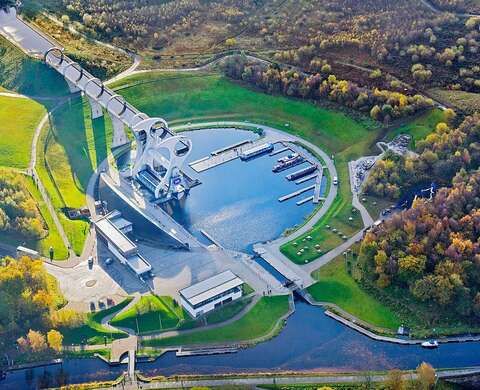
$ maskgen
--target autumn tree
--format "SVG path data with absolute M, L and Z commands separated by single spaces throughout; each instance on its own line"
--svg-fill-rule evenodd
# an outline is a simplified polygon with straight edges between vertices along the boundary
M 52 349 L 57 352 L 60 352 L 62 349 L 63 340 L 63 336 L 59 331 L 52 329 L 47 334 L 47 338 L 48 346 Z
M 393 369 L 395 370 L 390 370 L 387 375 L 387 377 L 385 381 L 385 386 L 387 390 L 405 390 L 406 388 L 406 384 L 401 371 L 399 370 Z
M 436 379 L 436 373 L 434 368 L 429 364 L 425 362 L 423 362 L 416 368 L 418 382 L 423 390 L 427 390 L 432 388 L 435 383 Z
M 30 329 L 27 335 L 28 344 L 33 352 L 39 352 L 44 351 L 47 347 L 47 345 L 45 337 L 41 332 L 35 331 Z

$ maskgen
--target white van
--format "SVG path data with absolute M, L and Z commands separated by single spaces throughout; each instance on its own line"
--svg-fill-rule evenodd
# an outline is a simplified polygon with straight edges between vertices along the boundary
M 335 176 L 333 179 L 333 185 L 337 186 L 338 184 L 338 177 Z

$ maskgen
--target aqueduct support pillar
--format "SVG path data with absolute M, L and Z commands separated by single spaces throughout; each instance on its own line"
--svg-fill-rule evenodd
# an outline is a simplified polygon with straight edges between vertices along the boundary
M 127 136 L 124 123 L 118 118 L 114 115 L 111 115 L 111 118 L 113 126 L 113 139 L 111 148 L 114 149 L 118 147 L 122 146 L 130 142 Z
M 70 92 L 73 93 L 80 92 L 81 90 L 77 85 L 66 78 L 65 77 L 65 82 L 66 80 Z
M 92 120 L 95 119 L 99 118 L 103 116 L 103 111 L 102 107 L 99 102 L 95 100 L 89 96 L 87 96 L 88 98 L 91 109 L 91 114 Z

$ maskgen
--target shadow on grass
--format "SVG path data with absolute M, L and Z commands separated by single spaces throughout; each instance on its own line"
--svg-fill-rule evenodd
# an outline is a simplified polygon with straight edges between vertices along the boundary
M 71 170 L 72 176 L 79 191 L 83 192 L 93 171 L 93 166 L 88 149 L 88 145 L 83 108 L 81 97 L 68 103 L 53 115 L 53 131 L 56 142 L 60 144 L 64 149 Z M 68 173 L 62 171 L 66 168 L 58 170 L 56 176 Z M 51 167 L 55 169 L 58 167 Z

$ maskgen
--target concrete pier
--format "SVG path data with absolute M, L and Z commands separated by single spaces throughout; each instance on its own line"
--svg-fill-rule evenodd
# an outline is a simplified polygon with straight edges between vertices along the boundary
M 88 96 L 88 100 L 91 108 L 91 116 L 92 120 L 99 118 L 103 116 L 103 109 L 101 105 L 95 100 Z
M 317 177 L 318 175 L 318 173 L 314 173 L 314 174 L 304 177 L 300 179 L 295 182 L 297 185 L 301 184 L 305 182 L 313 179 Z
M 297 206 L 300 206 L 308 202 L 313 201 L 314 197 L 315 196 L 310 196 L 308 197 L 303 199 L 297 202 L 296 203 Z
M 201 356 L 221 354 L 227 354 L 236 353 L 239 349 L 235 347 L 212 347 L 210 348 L 206 348 L 186 349 L 182 348 L 176 351 L 176 357 L 193 356 Z
M 197 174 L 220 165 L 234 160 L 240 157 L 240 155 L 246 151 L 260 146 L 267 143 L 275 143 L 279 141 L 267 136 L 267 137 L 260 138 L 254 141 L 243 141 L 212 152 L 210 156 L 207 156 L 190 163 L 189 165 Z
M 286 195 L 279 198 L 278 199 L 279 202 L 283 202 L 295 197 L 303 193 L 313 189 L 315 188 L 315 185 L 311 185 L 311 186 L 306 187 L 289 194 Z
M 270 153 L 269 155 L 272 156 L 274 156 L 287 151 L 291 150 L 291 148 L 289 147 L 286 147 L 279 149 Z
M 316 178 L 314 194 L 313 202 L 314 204 L 318 204 L 320 201 L 320 195 L 321 187 L 323 176 L 323 169 L 320 169 Z

